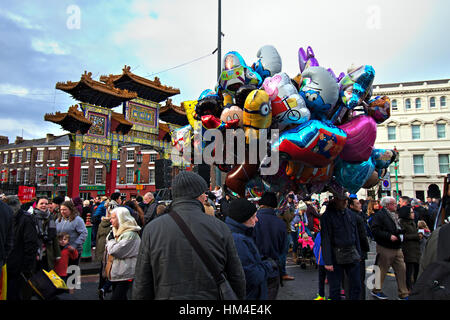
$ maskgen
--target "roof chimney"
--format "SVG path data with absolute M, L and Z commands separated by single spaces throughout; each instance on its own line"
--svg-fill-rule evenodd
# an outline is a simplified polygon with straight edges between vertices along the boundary
M 19 144 L 23 142 L 24 142 L 24 141 L 23 137 L 17 136 L 16 137 L 15 144 Z
M 9 138 L 6 136 L 0 136 L 0 145 L 5 145 L 9 144 Z
M 54 139 L 54 135 L 50 133 L 46 134 L 46 142 L 49 142 L 53 140 Z

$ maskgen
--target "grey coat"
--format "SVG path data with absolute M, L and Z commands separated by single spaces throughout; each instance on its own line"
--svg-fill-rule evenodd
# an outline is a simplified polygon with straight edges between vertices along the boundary
M 218 300 L 218 290 L 214 279 L 173 219 L 167 213 L 155 219 L 146 226 L 144 230 L 135 272 L 135 276 L 132 293 L 134 299 L 142 300 L 147 299 L 169 299 L 182 300 L 187 299 Z M 224 272 L 227 278 L 239 299 L 244 299 L 246 295 L 245 289 L 246 287 L 245 276 L 234 242 L 231 232 L 227 225 L 220 220 L 204 213 L 202 204 L 197 200 L 176 200 L 171 204 L 173 209 L 180 215 L 205 249 Z
M 61 220 L 56 220 L 56 229 L 58 234 L 64 232 L 68 233 L 70 237 L 69 245 L 74 247 L 78 252 L 80 256 L 83 250 L 83 245 L 86 239 L 88 234 L 87 229 L 83 220 L 80 216 L 76 216 L 74 220 L 71 221 L 68 219 L 61 218 Z

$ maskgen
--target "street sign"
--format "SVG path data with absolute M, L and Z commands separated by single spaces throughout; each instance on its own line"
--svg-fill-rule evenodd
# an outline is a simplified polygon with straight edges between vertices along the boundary
M 143 190 L 143 185 L 136 185 L 136 190 Z
M 36 193 L 36 191 L 35 187 L 21 186 L 19 186 L 18 195 L 19 199 L 22 203 L 27 202 L 32 200 Z
M 385 175 L 382 179 L 382 185 L 381 183 L 382 191 L 390 191 L 391 189 L 390 173 L 388 170 Z

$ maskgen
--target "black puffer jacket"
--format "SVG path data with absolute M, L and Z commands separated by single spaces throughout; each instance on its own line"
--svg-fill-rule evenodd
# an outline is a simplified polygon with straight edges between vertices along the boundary
M 13 213 L 10 207 L 2 201 L 0 199 L 0 268 L 5 264 L 6 260 L 12 249 L 13 245 L 13 237 L 14 233 L 13 224 Z
M 399 235 L 402 233 L 400 228 L 399 230 L 396 225 L 385 208 L 383 208 L 374 214 L 371 224 L 371 230 L 375 240 L 377 244 L 383 247 L 393 249 L 401 249 L 401 241 Z M 390 240 L 391 235 L 395 235 L 398 239 L 398 240 L 394 242 Z
M 409 210 L 402 210 L 402 207 L 399 211 L 400 224 L 404 235 L 404 239 L 402 243 L 402 249 L 404 257 L 404 261 L 408 263 L 419 263 L 421 257 L 420 242 L 420 238 L 415 220 L 411 219 Z
M 14 274 L 18 274 L 21 272 L 28 274 L 34 271 L 38 247 L 38 238 L 36 229 L 30 213 L 19 209 L 14 216 L 14 228 L 15 232 L 14 239 L 14 247 L 7 261 L 8 273 Z
M 144 230 L 136 267 L 132 293 L 134 299 L 143 300 L 147 299 L 204 300 L 218 300 L 218 289 L 214 279 L 183 233 L 170 215 L 166 214 L 150 222 Z M 244 272 L 237 252 L 231 231 L 225 223 L 218 219 L 204 213 L 202 204 L 197 200 L 174 200 L 170 206 L 178 213 L 204 248 L 211 256 L 213 260 L 223 271 L 239 299 L 244 299 L 246 295 L 246 285 Z

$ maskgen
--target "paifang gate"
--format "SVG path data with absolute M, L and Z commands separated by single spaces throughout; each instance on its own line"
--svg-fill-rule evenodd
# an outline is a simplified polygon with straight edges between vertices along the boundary
M 159 132 L 160 103 L 167 99 L 171 105 L 170 97 L 180 93 L 179 89 L 162 85 L 159 79 L 150 80 L 131 73 L 129 66 L 125 66 L 120 75 L 101 76 L 99 82 L 91 78 L 92 74 L 85 71 L 79 82 L 58 82 L 55 88 L 70 94 L 79 104 L 71 106 L 66 113 L 45 114 L 44 120 L 61 125 L 64 130 L 70 131 L 69 171 L 67 195 L 72 198 L 79 195 L 81 163 L 88 159 L 95 159 L 102 163 L 106 166 L 106 178 L 105 193 L 108 197 L 116 189 L 117 163 L 119 156 L 119 145 L 124 144 L 137 144 L 150 146 L 157 151 L 163 158 L 168 158 L 172 147 L 170 142 L 161 140 L 158 136 Z M 186 115 L 182 116 L 178 119 L 173 119 L 173 123 L 167 124 L 172 130 L 187 123 Z M 122 105 L 122 113 L 113 112 L 112 108 Z

